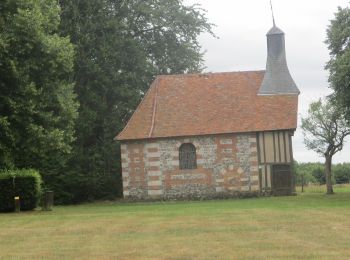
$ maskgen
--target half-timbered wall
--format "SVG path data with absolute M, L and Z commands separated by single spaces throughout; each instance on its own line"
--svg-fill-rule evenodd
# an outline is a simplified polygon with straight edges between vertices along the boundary
M 291 166 L 293 161 L 291 136 L 293 135 L 293 132 L 289 130 L 290 131 L 279 131 L 261 132 L 257 133 L 258 152 L 259 172 L 260 183 L 261 187 L 259 188 L 263 191 L 266 190 L 270 190 L 272 186 L 271 179 L 272 181 L 272 173 L 273 165 L 282 164 L 289 165 Z

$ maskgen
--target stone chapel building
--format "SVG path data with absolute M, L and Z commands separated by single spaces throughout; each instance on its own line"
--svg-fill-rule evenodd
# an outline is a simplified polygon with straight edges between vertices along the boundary
M 150 88 L 122 132 L 115 138 L 121 142 L 123 190 L 124 197 L 132 199 L 177 199 L 182 198 L 195 199 L 228 197 L 240 195 L 261 195 L 265 194 L 284 195 L 292 194 L 294 190 L 294 178 L 291 167 L 293 162 L 292 137 L 297 125 L 297 111 L 299 91 L 290 74 L 286 62 L 284 33 L 274 25 L 267 34 L 267 62 L 265 71 L 232 72 L 157 76 Z

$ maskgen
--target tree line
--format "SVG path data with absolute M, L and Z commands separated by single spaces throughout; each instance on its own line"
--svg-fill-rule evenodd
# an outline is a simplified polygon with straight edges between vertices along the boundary
M 322 185 L 326 184 L 325 165 L 322 163 L 316 162 L 318 163 L 302 163 L 294 162 L 294 170 L 296 178 L 296 185 L 302 185 L 313 184 Z M 332 178 L 331 180 L 333 184 L 343 184 L 350 183 L 350 163 L 339 163 L 332 165 Z
M 39 170 L 47 189 L 54 189 L 56 201 L 62 203 L 72 203 L 89 200 L 115 197 L 121 194 L 121 180 L 120 157 L 118 145 L 113 139 L 122 128 L 147 90 L 151 82 L 157 74 L 171 74 L 193 72 L 200 72 L 203 68 L 203 54 L 197 38 L 200 33 L 207 32 L 212 34 L 212 24 L 208 22 L 205 11 L 197 5 L 187 6 L 180 0 L 91 0 L 87 1 L 65 0 L 3 0 L 0 4 L 0 169 L 31 168 Z

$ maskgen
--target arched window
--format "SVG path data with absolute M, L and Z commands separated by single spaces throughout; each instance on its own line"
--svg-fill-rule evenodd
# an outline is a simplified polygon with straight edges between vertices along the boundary
M 196 149 L 194 145 L 190 143 L 185 143 L 181 145 L 179 149 L 179 168 L 182 169 L 195 169 L 197 168 L 196 157 Z

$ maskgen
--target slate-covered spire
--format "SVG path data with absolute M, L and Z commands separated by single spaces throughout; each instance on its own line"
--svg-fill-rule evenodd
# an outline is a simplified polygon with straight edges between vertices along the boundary
M 270 95 L 293 94 L 299 94 L 300 92 L 290 74 L 287 66 L 285 48 L 285 43 L 284 32 L 280 29 L 274 25 L 267 34 L 267 54 L 266 71 L 262 83 L 258 92 L 259 95 Z

